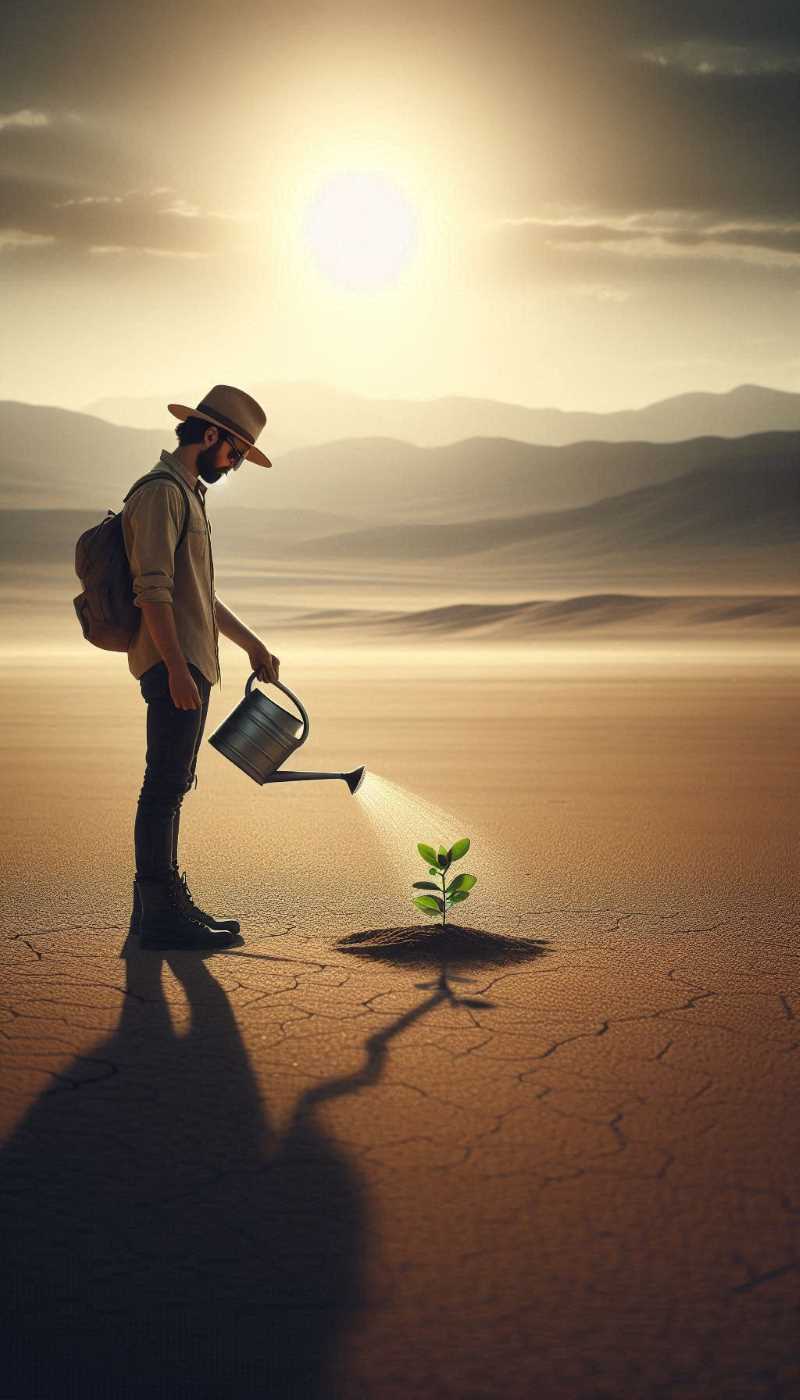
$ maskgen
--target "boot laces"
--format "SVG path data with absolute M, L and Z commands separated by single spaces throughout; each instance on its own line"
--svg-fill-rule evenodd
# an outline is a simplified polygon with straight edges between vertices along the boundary
M 183 906 L 185 912 L 197 922 L 203 923 L 202 912 L 194 902 L 191 892 L 188 885 L 186 873 L 181 872 L 177 886 L 179 899 Z

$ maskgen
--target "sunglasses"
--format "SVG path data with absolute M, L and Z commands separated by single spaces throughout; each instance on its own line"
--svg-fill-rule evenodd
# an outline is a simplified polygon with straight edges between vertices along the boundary
M 241 446 L 241 443 L 225 432 L 220 433 L 220 440 L 226 442 L 233 450 L 234 455 L 231 464 L 231 470 L 237 470 L 240 466 L 246 455 L 248 448 Z

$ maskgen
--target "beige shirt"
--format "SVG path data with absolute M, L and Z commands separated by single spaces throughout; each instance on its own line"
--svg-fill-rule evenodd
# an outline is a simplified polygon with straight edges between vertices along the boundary
M 180 478 L 185 486 L 190 509 L 186 538 L 175 553 L 185 513 L 184 498 L 179 487 L 164 479 L 140 486 L 124 505 L 122 517 L 123 536 L 133 581 L 134 603 L 140 608 L 143 601 L 172 604 L 178 640 L 187 662 L 194 664 L 213 685 L 221 681 L 210 525 L 206 515 L 204 499 L 207 487 L 199 480 L 195 482 L 175 455 L 165 450 L 150 474 L 166 471 Z M 129 671 L 137 678 L 162 659 L 143 618 L 128 652 Z

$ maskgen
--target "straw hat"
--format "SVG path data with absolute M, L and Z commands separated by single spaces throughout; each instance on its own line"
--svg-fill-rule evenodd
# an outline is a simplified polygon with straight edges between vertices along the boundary
M 258 403 L 243 391 L 227 385 L 215 385 L 195 409 L 177 404 L 168 404 L 168 411 L 182 422 L 189 417 L 198 417 L 233 435 L 249 446 L 245 459 L 269 468 L 272 464 L 264 454 L 254 446 L 255 440 L 266 424 L 266 415 Z

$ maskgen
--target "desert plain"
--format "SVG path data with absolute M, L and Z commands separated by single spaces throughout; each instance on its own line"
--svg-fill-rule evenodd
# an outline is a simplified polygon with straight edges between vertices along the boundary
M 25 423 L 44 434 L 39 455 L 63 464 L 44 501 L 28 470 L 10 474 L 0 536 L 3 803 L 2 1182 L 8 1287 L 3 1397 L 403 1400 L 772 1400 L 797 1394 L 798 1058 L 798 623 L 799 619 L 797 433 L 555 448 L 480 439 L 441 449 L 358 441 L 313 448 L 209 494 L 217 593 L 280 658 L 282 678 L 310 711 L 311 736 L 288 766 L 337 774 L 365 764 L 369 775 L 354 797 L 342 781 L 259 786 L 205 741 L 243 697 L 249 658 L 224 638 L 194 790 L 184 799 L 179 863 L 201 908 L 242 921 L 241 944 L 216 955 L 144 951 L 130 934 L 134 817 L 144 769 L 146 708 L 125 656 L 99 652 L 82 640 L 72 608 L 74 539 L 122 495 L 159 437 L 44 408 Z M 463 836 L 473 844 L 458 868 L 478 878 L 449 935 L 414 908 L 412 882 L 427 876 L 416 843 L 448 846 Z
M 64 627 L 45 633 L 20 610 L 3 656 L 3 904 L 4 1198 L 11 1286 L 9 1396 L 624 1397 L 770 1397 L 796 1394 L 798 986 L 796 663 L 789 641 L 575 638 L 555 644 L 369 637 L 361 628 L 316 634 L 284 622 L 261 630 L 312 716 L 312 734 L 294 766 L 337 771 L 366 763 L 369 784 L 353 798 L 341 782 L 260 787 L 203 742 L 196 789 L 184 801 L 180 859 L 200 905 L 242 921 L 243 944 L 216 956 L 144 952 L 129 937 L 133 817 L 143 769 L 145 707 L 123 657 L 98 654 Z M 473 839 L 463 866 L 479 877 L 460 921 L 478 934 L 470 950 L 439 956 L 432 925 L 424 949 L 395 932 L 425 923 L 411 904 L 411 880 L 425 876 L 415 843 Z M 244 653 L 223 642 L 223 687 L 213 690 L 206 737 L 240 699 L 249 670 Z M 359 954 L 342 940 L 371 933 Z M 516 952 L 485 935 L 525 941 Z

